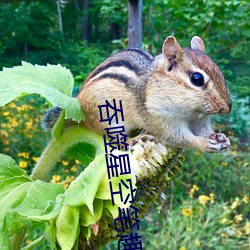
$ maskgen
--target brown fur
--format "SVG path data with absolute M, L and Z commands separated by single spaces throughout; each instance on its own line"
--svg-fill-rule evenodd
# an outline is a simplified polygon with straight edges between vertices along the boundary
M 208 117 L 210 113 L 226 113 L 230 112 L 231 104 L 224 77 L 215 63 L 206 55 L 202 52 L 205 48 L 202 40 L 198 36 L 192 39 L 191 46 L 197 49 L 182 49 L 174 37 L 168 37 L 163 45 L 163 53 L 155 58 L 145 52 L 138 50 L 125 50 L 113 55 L 98 66 L 87 78 L 78 96 L 78 98 L 87 115 L 87 118 L 83 125 L 97 132 L 104 133 L 104 128 L 109 127 L 108 123 L 102 122 L 101 124 L 98 106 L 104 104 L 107 99 L 111 104 L 113 99 L 117 102 L 122 99 L 124 119 L 119 125 L 124 125 L 128 135 L 132 129 L 143 129 L 165 144 L 183 147 L 195 147 L 209 152 L 218 151 L 223 147 L 221 141 L 215 145 L 208 138 L 213 132 Z M 202 70 L 208 79 L 204 86 L 200 87 L 195 86 L 190 82 L 189 73 L 195 70 Z

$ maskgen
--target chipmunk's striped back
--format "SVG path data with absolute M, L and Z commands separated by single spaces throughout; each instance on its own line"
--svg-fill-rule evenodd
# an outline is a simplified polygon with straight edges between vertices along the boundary
M 109 78 L 110 79 L 114 79 L 124 83 L 126 85 L 134 86 L 133 81 L 138 78 L 137 77 L 142 75 L 149 71 L 151 65 L 155 58 L 146 52 L 139 49 L 126 49 L 114 54 L 108 58 L 91 72 L 87 78 L 84 84 L 87 85 L 92 83 L 98 81 Z

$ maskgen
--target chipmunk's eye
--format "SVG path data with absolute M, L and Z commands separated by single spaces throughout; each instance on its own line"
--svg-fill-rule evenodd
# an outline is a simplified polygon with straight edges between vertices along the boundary
M 192 83 L 196 86 L 200 87 L 204 85 L 204 78 L 202 74 L 198 72 L 194 72 L 196 73 L 191 73 L 190 75 L 190 79 Z

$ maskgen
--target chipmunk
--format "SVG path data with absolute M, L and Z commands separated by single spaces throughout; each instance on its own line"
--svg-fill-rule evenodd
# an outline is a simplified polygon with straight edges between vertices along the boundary
M 127 135 L 137 128 L 146 132 L 140 136 L 150 135 L 163 144 L 180 147 L 191 147 L 208 152 L 218 152 L 226 149 L 231 145 L 228 139 L 223 133 L 214 133 L 210 120 L 210 114 L 226 114 L 230 112 L 232 106 L 225 80 L 218 66 L 204 53 L 205 47 L 202 39 L 195 35 L 191 41 L 191 48 L 182 48 L 174 36 L 168 36 L 164 42 L 162 48 L 162 54 L 155 57 L 140 49 L 126 49 L 112 55 L 93 70 L 88 76 L 77 97 L 86 114 L 86 119 L 82 124 L 89 129 L 103 134 L 106 128 L 113 126 L 105 122 L 100 122 L 100 115 L 98 106 L 105 104 L 106 99 L 111 104 L 113 99 L 122 101 L 124 120 L 115 126 L 124 126 Z

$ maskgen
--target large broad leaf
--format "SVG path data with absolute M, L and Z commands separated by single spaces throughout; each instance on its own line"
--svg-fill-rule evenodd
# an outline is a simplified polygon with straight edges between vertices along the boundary
M 16 176 L 18 177 L 13 177 L 3 180 L 0 181 L 0 201 L 5 197 L 14 189 L 20 185 L 26 182 L 30 182 L 31 180 L 26 176 Z
M 21 233 L 23 228 L 30 223 L 31 220 L 36 216 L 40 216 L 46 213 L 50 214 L 49 218 L 54 219 L 59 213 L 61 208 L 63 199 L 57 199 L 58 194 L 64 193 L 64 188 L 60 185 L 50 183 L 46 183 L 39 180 L 35 181 L 31 180 L 24 171 L 20 169 L 11 157 L 0 154 L 0 202 L 1 206 L 0 213 L 0 249 L 8 249 L 9 245 L 9 237 L 15 233 Z
M 93 204 L 95 198 L 103 200 L 111 200 L 110 186 L 108 176 L 105 155 L 103 154 L 97 156 L 89 165 L 71 184 L 68 189 L 65 193 L 65 197 L 64 204 L 72 206 L 81 206 L 86 205 L 90 211 L 92 215 L 94 215 Z M 131 180 L 132 185 L 132 189 L 135 189 L 135 185 L 136 181 L 134 176 L 131 174 L 126 175 L 122 175 L 111 179 L 112 187 L 114 191 L 118 191 L 121 186 L 122 194 L 125 199 L 130 193 L 130 188 L 128 189 L 123 185 L 119 185 L 122 179 L 128 186 L 127 180 Z M 130 204 L 128 201 L 125 205 L 120 199 L 120 195 L 114 195 L 114 203 L 120 207 L 127 208 Z
M 80 229 L 79 220 L 80 208 L 78 207 L 74 207 L 66 205 L 64 205 L 61 210 L 60 214 L 58 217 L 56 221 L 56 237 L 62 249 L 67 250 L 71 250 L 73 247 L 76 241 L 79 234 L 79 227 Z
M 71 118 L 74 120 L 79 121 L 83 119 L 84 115 L 81 107 L 77 99 L 72 97 L 73 86 L 74 82 L 73 77 L 70 71 L 64 67 L 60 65 L 49 65 L 45 66 L 33 65 L 22 61 L 22 66 L 17 66 L 13 68 L 4 68 L 2 72 L 0 72 L 0 107 L 8 103 L 13 100 L 17 97 L 23 95 L 36 93 L 44 97 L 54 106 L 59 106 L 66 110 L 66 118 Z
M 24 176 L 28 177 L 26 173 L 18 166 L 14 160 L 14 159 L 9 156 L 1 154 L 0 155 L 0 181 L 3 180 L 5 180 L 9 178 L 20 176 Z M 1 189 L 0 189 L 1 191 L 3 190 Z
M 95 199 L 93 203 L 93 216 L 90 212 L 87 206 L 82 206 L 80 209 L 80 222 L 81 226 L 87 226 L 95 224 L 97 221 L 101 219 L 103 212 L 103 200 Z
M 34 182 L 33 182 L 27 193 L 26 197 L 25 198 L 20 206 L 26 209 L 30 208 L 37 209 L 42 211 L 46 208 L 48 200 L 54 200 L 57 196 L 57 195 L 62 193 L 64 192 L 64 188 L 60 185 L 55 184 L 51 183 L 48 183 L 38 180 Z
M 91 163 L 71 184 L 68 189 L 65 193 L 65 198 L 64 203 L 71 206 L 78 206 L 87 205 L 88 208 L 93 215 L 93 203 L 96 193 L 101 182 L 105 177 L 107 169 L 106 168 L 106 164 L 104 155 L 99 155 Z

